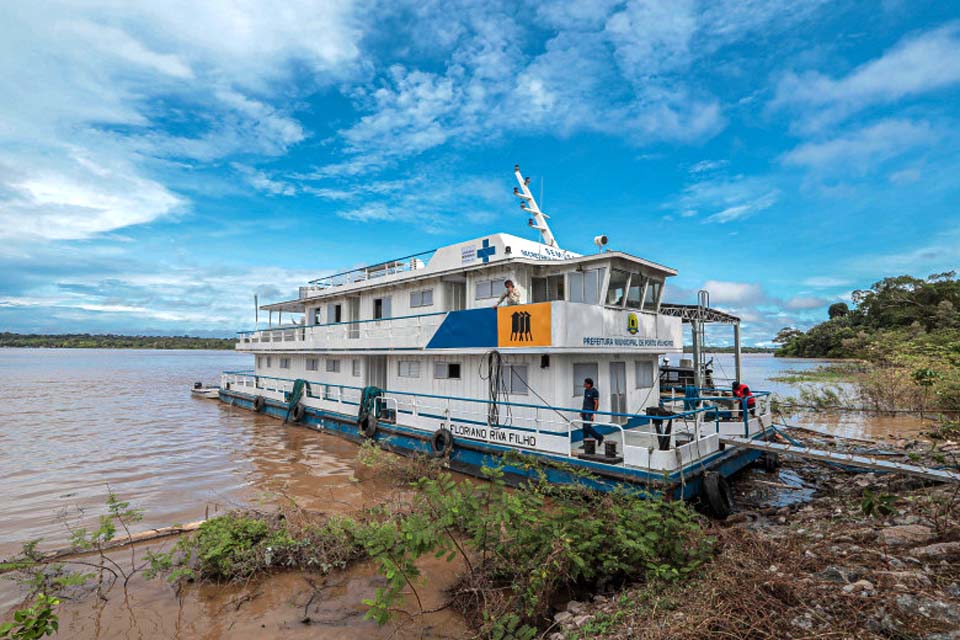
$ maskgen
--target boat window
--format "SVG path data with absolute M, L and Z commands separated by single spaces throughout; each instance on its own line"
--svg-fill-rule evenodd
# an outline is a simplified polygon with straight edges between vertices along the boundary
M 391 310 L 391 297 L 374 298 L 373 317 L 375 319 L 386 319 L 392 317 Z
M 352 359 L 352 375 L 355 377 L 361 377 L 361 361 L 358 359 Z
M 318 371 L 318 358 L 306 358 L 306 371 Z
M 575 363 L 573 367 L 573 396 L 583 396 L 584 389 L 583 386 L 585 378 L 591 378 L 594 382 L 596 388 L 598 381 L 598 363 Z
M 263 364 L 263 359 L 261 356 L 257 356 L 256 360 L 256 364 L 257 368 L 262 368 Z
M 280 358 L 280 360 L 279 365 L 281 369 L 290 369 L 290 358 Z
M 598 269 L 588 269 L 581 271 L 573 271 L 568 274 L 569 301 L 590 304 L 598 304 L 600 288 L 602 284 L 604 269 L 599 267 Z
M 406 378 L 420 378 L 420 362 L 416 360 L 402 360 L 398 362 L 398 376 Z
M 628 272 L 615 269 L 611 270 L 610 281 L 608 287 L 606 299 L 606 304 L 621 307 L 624 305 L 627 287 L 630 276 Z
M 644 299 L 643 310 L 657 312 L 660 299 L 662 286 L 662 281 L 651 280 L 647 289 L 646 295 Z
M 425 290 L 413 291 L 410 295 L 410 307 L 413 308 L 429 306 L 433 306 L 433 289 L 423 289 Z
M 626 306 L 633 309 L 642 309 L 642 297 L 644 293 L 644 286 L 646 283 L 646 277 L 639 273 L 632 273 L 630 285 L 627 297 Z
M 272 366 L 272 358 L 268 356 L 266 359 L 266 368 L 271 368 Z
M 528 369 L 527 365 L 505 365 L 501 371 L 502 379 L 501 383 L 504 390 L 511 395 L 528 395 Z
M 326 371 L 333 373 L 339 373 L 341 369 L 339 359 L 326 359 Z
M 438 379 L 460 379 L 460 363 L 445 363 L 439 362 L 435 364 L 435 370 L 434 377 Z
M 654 387 L 654 366 L 652 361 L 647 360 L 645 361 L 636 361 L 636 378 L 635 385 L 638 389 L 642 388 L 644 389 Z
M 330 324 L 334 323 L 338 323 L 342 322 L 342 304 L 328 304 L 327 311 L 327 320 Z
M 544 302 L 564 299 L 564 275 L 555 275 L 546 277 L 534 277 L 532 280 L 532 302 Z
M 504 279 L 495 279 L 493 280 L 480 280 L 475 283 L 475 288 L 476 294 L 475 299 L 479 300 L 483 299 L 487 299 L 499 296 L 504 289 Z

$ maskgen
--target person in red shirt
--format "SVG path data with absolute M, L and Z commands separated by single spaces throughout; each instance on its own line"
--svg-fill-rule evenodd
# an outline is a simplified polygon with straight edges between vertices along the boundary
M 754 415 L 756 401 L 750 389 L 747 385 L 743 384 L 738 381 L 734 381 L 732 385 L 733 395 L 740 399 L 747 398 L 747 407 L 750 413 Z

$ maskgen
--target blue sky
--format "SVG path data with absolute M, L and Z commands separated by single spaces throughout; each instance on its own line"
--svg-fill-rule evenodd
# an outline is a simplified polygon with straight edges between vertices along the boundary
M 746 342 L 764 344 L 783 326 L 808 326 L 826 317 L 826 306 L 887 275 L 940 273 L 960 265 L 960 146 L 960 6 L 947 2 L 846 2 L 762 0 L 570 2 L 247 2 L 18 2 L 0 6 L 0 330 L 44 332 L 102 331 L 226 335 L 252 324 L 254 291 L 265 301 L 294 296 L 298 284 L 324 273 L 500 231 L 529 235 L 512 193 L 515 162 L 531 176 L 562 247 L 588 253 L 593 235 L 607 233 L 614 247 L 678 268 L 666 297 L 687 302 L 701 286 L 711 290 L 713 304 L 742 315 Z

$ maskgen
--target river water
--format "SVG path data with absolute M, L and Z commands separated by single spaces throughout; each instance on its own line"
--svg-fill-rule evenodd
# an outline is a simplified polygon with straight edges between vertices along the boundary
M 0 558 L 15 555 L 24 541 L 43 537 L 42 547 L 62 547 L 67 539 L 63 518 L 67 514 L 94 525 L 109 489 L 145 511 L 139 530 L 199 520 L 208 515 L 238 506 L 276 502 L 278 494 L 291 497 L 305 508 L 327 511 L 345 510 L 376 502 L 385 481 L 357 477 L 355 461 L 357 447 L 338 438 L 297 427 L 282 428 L 276 420 L 190 395 L 193 381 L 217 382 L 220 371 L 249 367 L 250 356 L 227 351 L 80 350 L 0 349 L 0 386 L 4 391 L 0 409 Z M 824 364 L 817 360 L 783 360 L 759 353 L 744 356 L 744 379 L 754 390 L 769 389 L 788 396 L 797 389 L 769 380 L 787 370 L 801 370 Z M 853 414 L 830 417 L 797 418 L 812 426 L 857 437 L 882 437 L 891 433 L 917 430 L 916 423 L 874 419 Z M 733 357 L 721 354 L 716 360 L 717 377 L 733 377 Z M 16 595 L 0 587 L 0 610 Z M 360 568 L 360 579 L 369 582 L 373 571 Z M 124 637 L 124 633 L 98 633 L 95 637 Z

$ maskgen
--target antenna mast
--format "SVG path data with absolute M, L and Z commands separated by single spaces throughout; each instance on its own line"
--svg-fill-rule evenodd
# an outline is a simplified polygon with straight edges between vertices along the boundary
M 521 199 L 520 208 L 533 216 L 529 221 L 529 226 L 534 229 L 538 230 L 541 234 L 541 239 L 544 244 L 551 247 L 557 247 L 556 240 L 549 227 L 547 220 L 549 216 L 541 211 L 529 188 L 530 178 L 526 177 L 521 174 L 519 165 L 514 166 L 515 176 L 519 184 L 519 189 L 514 187 L 514 195 Z

